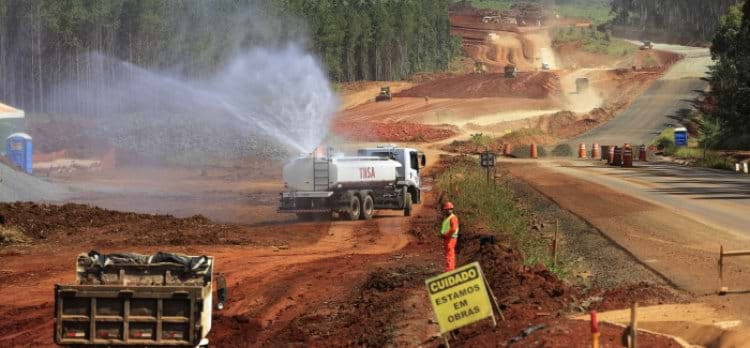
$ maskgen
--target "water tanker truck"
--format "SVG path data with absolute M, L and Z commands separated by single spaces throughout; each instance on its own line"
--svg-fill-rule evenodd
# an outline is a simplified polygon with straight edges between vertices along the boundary
M 283 168 L 283 177 L 287 191 L 281 194 L 280 212 L 295 213 L 301 219 L 309 219 L 316 216 L 336 214 L 349 220 L 372 219 L 375 209 L 403 210 L 405 216 L 411 216 L 412 205 L 421 202 L 420 169 L 425 165 L 426 157 L 415 149 L 390 146 L 381 146 L 374 148 L 359 149 L 356 156 L 348 156 L 334 153 L 330 148 L 326 155 L 308 155 L 295 159 Z

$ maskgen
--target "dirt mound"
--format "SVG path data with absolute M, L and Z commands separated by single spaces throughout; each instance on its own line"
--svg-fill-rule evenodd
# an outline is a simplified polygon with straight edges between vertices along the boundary
M 221 330 L 211 330 L 211 343 L 217 347 L 246 347 L 251 344 L 255 344 L 259 333 L 263 330 L 262 325 L 258 320 L 244 315 L 223 316 L 215 311 L 212 320 L 212 328 L 221 328 Z
M 526 321 L 537 317 L 539 312 L 554 313 L 566 309 L 568 304 L 573 302 L 578 294 L 578 290 L 560 280 L 542 265 L 531 267 L 523 266 L 522 257 L 516 250 L 494 243 L 490 243 L 491 239 L 478 235 L 469 235 L 466 241 L 467 247 L 461 250 L 461 254 L 467 255 L 465 263 L 469 259 L 479 261 L 486 278 L 499 302 L 505 306 L 505 319 L 516 321 Z
M 552 72 L 534 72 L 532 73 L 519 73 L 518 77 L 509 79 L 498 73 L 486 74 L 477 73 L 435 80 L 431 81 L 395 94 L 396 97 L 419 97 L 442 98 L 478 98 L 501 97 L 512 97 L 541 99 L 556 95 L 560 90 L 560 76 Z
M 414 123 L 401 122 L 397 123 L 361 122 L 340 122 L 332 125 L 332 134 L 356 141 L 381 141 L 404 142 L 430 142 L 437 141 L 449 138 L 457 134 L 455 128 L 451 126 L 432 126 Z
M 589 294 L 592 298 L 599 297 L 603 301 L 593 303 L 590 309 L 602 312 L 605 311 L 629 308 L 632 302 L 638 302 L 640 306 L 644 306 L 657 305 L 667 303 L 676 303 L 683 302 L 682 297 L 673 290 L 663 286 L 647 283 L 640 283 L 627 286 L 604 290 L 592 290 Z
M 442 149 L 449 152 L 465 154 L 477 154 L 483 152 L 487 149 L 496 153 L 502 153 L 505 144 L 509 144 L 512 149 L 526 146 L 527 148 L 531 144 L 535 144 L 539 146 L 550 145 L 555 144 L 559 139 L 538 129 L 532 128 L 528 129 L 522 129 L 513 132 L 502 137 L 496 138 L 485 148 L 484 146 L 477 146 L 474 142 L 466 140 L 456 140 L 447 145 L 443 146 Z M 478 125 L 475 130 L 483 130 Z M 475 129 L 472 125 L 471 129 Z
M 399 305 L 408 296 L 409 291 L 417 287 L 422 288 L 424 279 L 435 274 L 435 269 L 410 265 L 408 266 L 375 270 L 369 274 L 366 281 L 356 289 L 352 298 L 338 305 L 334 311 L 328 315 L 314 313 L 297 318 L 269 342 L 269 346 L 289 346 L 295 344 L 310 346 L 347 347 L 353 346 L 382 347 L 392 342 L 394 329 L 392 320 L 403 316 L 409 309 Z
M 80 204 L 51 205 L 26 202 L 0 203 L 0 216 L 5 225 L 17 227 L 34 240 L 64 244 L 72 244 L 94 242 L 99 246 L 115 245 L 126 240 L 129 245 L 164 245 L 211 244 L 246 244 L 250 241 L 239 236 L 239 228 L 233 226 L 214 224 L 204 217 L 197 215 L 189 218 L 181 219 L 168 215 L 154 215 L 118 212 Z

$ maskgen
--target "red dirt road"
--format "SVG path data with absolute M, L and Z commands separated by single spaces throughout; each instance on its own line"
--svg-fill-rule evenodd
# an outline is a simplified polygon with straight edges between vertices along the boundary
M 348 294 L 349 285 L 347 279 L 359 277 L 378 261 L 378 255 L 396 252 L 408 244 L 409 238 L 405 232 L 409 224 L 405 217 L 388 214 L 379 216 L 371 222 L 349 222 L 290 224 L 276 232 L 278 239 L 297 238 L 305 231 L 321 238 L 313 242 L 288 243 L 277 247 L 202 245 L 173 246 L 169 245 L 142 247 L 123 246 L 98 250 L 102 252 L 126 251 L 147 253 L 163 250 L 212 255 L 216 258 L 216 270 L 226 274 L 229 287 L 230 299 L 223 311 L 216 313 L 211 339 L 220 346 L 244 347 L 250 342 L 262 342 L 272 336 L 275 330 L 304 311 L 305 303 L 314 303 L 339 298 Z M 60 250 L 54 243 L 27 247 L 3 248 L 2 253 L 3 267 L 0 280 L 4 285 L 0 291 L 4 304 L 0 306 L 0 317 L 21 319 L 0 323 L 0 346 L 52 347 L 52 291 L 55 283 L 73 282 L 75 273 L 74 261 L 77 254 L 88 250 L 86 245 L 72 246 Z M 97 228 L 85 231 L 96 239 Z M 261 234 L 258 238 L 248 236 L 250 240 L 274 237 Z M 417 208 L 417 215 L 423 209 Z

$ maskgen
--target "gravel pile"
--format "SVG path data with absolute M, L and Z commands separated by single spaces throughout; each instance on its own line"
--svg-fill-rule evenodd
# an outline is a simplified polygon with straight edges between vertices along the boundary
M 70 191 L 66 186 L 51 183 L 44 180 L 13 169 L 2 163 L 0 163 L 0 198 L 0 202 L 31 201 L 55 201 L 64 199 Z

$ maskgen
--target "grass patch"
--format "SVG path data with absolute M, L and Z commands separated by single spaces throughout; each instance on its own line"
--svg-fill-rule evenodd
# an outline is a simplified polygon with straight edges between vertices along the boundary
M 511 132 L 503 136 L 502 139 L 506 141 L 515 141 L 523 139 L 528 137 L 543 136 L 547 134 L 543 130 L 536 128 L 522 128 Z
M 511 155 L 516 158 L 531 158 L 531 146 L 529 145 L 516 146 L 511 152 Z M 547 157 L 547 151 L 543 146 L 537 145 L 537 153 L 538 157 Z
M 733 162 L 728 158 L 715 151 L 709 150 L 704 152 L 704 150 L 699 148 L 681 147 L 674 152 L 673 157 L 680 159 L 692 161 L 696 165 L 702 167 L 727 170 L 733 170 Z
M 665 156 L 671 156 L 676 152 L 677 148 L 674 142 L 674 128 L 668 128 L 663 130 L 660 134 L 652 143 L 652 145 L 662 152 Z
M 450 195 L 451 200 L 454 204 L 458 215 L 465 226 L 486 226 L 504 240 L 508 240 L 518 248 L 523 256 L 523 260 L 526 265 L 535 265 L 541 263 L 560 277 L 564 276 L 565 272 L 564 262 L 558 258 L 558 264 L 553 266 L 550 251 L 550 241 L 543 238 L 540 232 L 530 230 L 530 221 L 519 207 L 511 194 L 504 185 L 495 185 L 487 183 L 485 171 L 474 162 L 460 162 L 452 165 L 437 177 L 437 184 L 440 190 L 449 192 L 452 185 L 455 194 Z
M 690 146 L 686 147 L 677 147 L 674 142 L 674 128 L 667 128 L 660 133 L 660 135 L 651 143 L 661 151 L 664 156 L 671 156 L 678 159 L 690 161 L 700 167 L 728 170 L 733 170 L 734 164 L 730 158 L 722 155 L 716 151 L 708 150 L 704 152 L 703 148 L 694 147 L 695 141 L 690 139 L 688 142 Z
M 595 26 L 606 22 L 613 18 L 608 0 L 579 0 L 567 4 L 553 5 L 550 12 L 558 14 L 563 17 L 567 17 L 586 18 L 590 19 Z M 475 0 L 471 2 L 473 7 L 481 9 L 506 10 L 511 8 L 512 4 L 521 1 L 515 0 Z
M 635 46 L 623 40 L 611 38 L 608 34 L 598 31 L 592 28 L 556 28 L 552 30 L 553 46 L 559 46 L 565 44 L 574 44 L 579 46 L 584 51 L 599 54 L 603 54 L 615 57 L 623 57 L 633 53 L 638 49 Z
M 581 17 L 590 19 L 595 27 L 601 24 L 605 23 L 614 18 L 609 5 L 606 1 L 593 4 L 585 4 L 581 3 L 560 5 L 556 6 L 557 12 L 563 17 Z
M 15 227 L 0 226 L 0 245 L 11 244 L 19 244 L 30 243 L 31 239 L 27 236 L 20 230 Z

